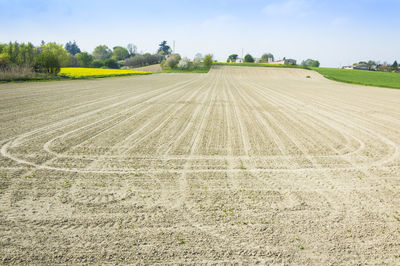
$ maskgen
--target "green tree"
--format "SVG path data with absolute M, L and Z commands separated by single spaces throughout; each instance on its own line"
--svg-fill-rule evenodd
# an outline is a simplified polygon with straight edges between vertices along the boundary
M 113 51 L 112 58 L 116 60 L 123 60 L 129 57 L 129 52 L 126 48 L 119 46 L 117 46 L 113 48 Z
M 162 41 L 159 45 L 158 53 L 165 57 L 166 55 L 170 55 L 172 51 L 169 45 L 167 45 L 167 41 L 163 40 L 165 41 Z
M 7 53 L 0 53 L 0 70 L 3 70 L 8 68 L 9 67 L 11 62 L 10 61 L 9 57 Z
M 111 57 L 112 55 L 112 51 L 105 45 L 100 45 L 96 47 L 93 52 L 93 58 L 96 60 L 105 60 Z
M 82 52 L 77 54 L 78 62 L 79 66 L 85 67 L 89 67 L 93 60 L 93 58 L 89 53 L 85 52 Z
M 320 62 L 317 60 L 313 60 L 312 65 L 311 63 L 311 67 L 319 67 L 320 66 Z
M 397 61 L 394 61 L 393 66 L 392 64 L 392 68 L 394 71 L 398 71 L 399 69 Z
M 53 74 L 55 75 L 59 73 L 60 69 L 60 65 L 59 58 L 54 54 L 48 51 L 46 51 L 41 53 L 36 57 L 35 62 L 35 69 L 37 72 L 41 72 L 49 74 Z
M 20 46 L 19 53 L 17 57 L 17 62 L 22 65 L 22 64 L 26 66 L 33 66 L 34 64 L 35 52 L 35 48 L 32 43 L 27 43 L 29 44 L 22 43 Z
M 250 63 L 254 63 L 255 60 L 254 59 L 250 54 L 246 54 L 244 58 L 244 62 Z
M 302 65 L 308 67 L 319 67 L 320 65 L 319 61 L 317 60 L 309 59 L 305 59 L 307 60 L 303 60 L 301 64 Z
M 108 60 L 107 58 L 104 62 L 104 65 L 109 68 L 115 69 L 119 68 L 119 66 L 116 60 L 115 60 L 111 58 L 110 58 Z
M 94 60 L 90 65 L 90 66 L 95 68 L 99 68 L 104 66 L 104 61 L 100 60 Z
M 75 55 L 81 52 L 80 48 L 78 46 L 74 40 L 73 44 L 71 41 L 65 44 L 65 48 L 71 55 Z
M 212 67 L 211 66 L 213 62 L 213 56 L 212 54 L 209 54 L 205 55 L 203 62 L 204 66 L 208 67 Z
M 377 65 L 377 63 L 375 61 L 371 60 L 370 59 L 367 63 L 367 66 L 370 68 Z
M 262 63 L 266 63 L 273 62 L 274 60 L 274 56 L 270 53 L 266 53 L 262 55 L 261 60 Z
M 7 45 L 3 43 L 0 43 L 0 53 L 2 53 L 3 49 L 6 48 Z
M 50 53 L 57 57 L 58 60 L 61 67 L 66 66 L 70 63 L 70 58 L 68 53 L 67 50 L 65 50 L 61 44 L 57 44 L 53 42 L 52 42 L 42 45 L 41 49 L 41 53 Z
M 227 60 L 227 62 L 236 62 L 236 61 L 238 57 L 238 55 L 236 54 L 233 54 L 229 55 L 229 56 Z

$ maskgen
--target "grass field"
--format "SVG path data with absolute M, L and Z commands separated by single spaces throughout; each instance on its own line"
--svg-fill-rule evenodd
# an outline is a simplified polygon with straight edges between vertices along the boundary
M 206 74 L 160 74 L 108 79 L 72 80 L 56 82 L 0 84 L 0 260 L 1 264 L 96 265 L 132 264 L 185 265 L 263 264 L 282 265 L 400 265 L 400 91 L 335 82 L 326 79 L 317 72 L 302 69 L 223 66 L 215 66 Z
M 64 76 L 66 76 L 70 78 L 93 78 L 104 77 L 117 76 L 138 75 L 151 74 L 151 72 L 146 71 L 130 70 L 110 69 L 90 68 L 86 68 L 70 67 L 68 68 L 61 68 L 59 75 Z
M 329 68 L 311 68 L 321 74 L 325 77 L 332 80 L 350 83 L 372 86 L 395 88 L 400 89 L 400 73 L 377 72 L 373 71 L 357 70 L 352 70 Z

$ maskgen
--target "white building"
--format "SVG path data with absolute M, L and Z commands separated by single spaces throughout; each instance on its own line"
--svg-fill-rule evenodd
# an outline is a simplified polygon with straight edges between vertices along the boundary
M 290 65 L 296 65 L 297 61 L 293 59 L 288 59 L 284 58 L 284 59 L 278 61 L 272 62 L 275 64 Z

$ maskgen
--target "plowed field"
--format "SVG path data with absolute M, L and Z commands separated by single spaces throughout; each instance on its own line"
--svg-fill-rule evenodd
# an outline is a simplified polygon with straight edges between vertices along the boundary
M 2 84 L 0 90 L 0 263 L 90 263 L 97 264 L 110 263 L 222 263 L 226 262 L 304 264 L 400 264 L 400 90 L 344 84 L 327 80 L 315 72 L 305 70 L 222 66 L 213 68 L 208 74 L 162 74 L 112 79 Z

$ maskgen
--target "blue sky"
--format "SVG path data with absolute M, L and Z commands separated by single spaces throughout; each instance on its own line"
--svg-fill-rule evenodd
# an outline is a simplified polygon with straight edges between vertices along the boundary
M 238 0 L 215 0 L 189 1 L 180 0 L 158 1 L 115 0 L 111 1 L 99 0 L 36 0 L 0 0 L 0 42 L 16 41 L 23 42 L 30 41 L 38 45 L 41 40 L 64 43 L 70 40 L 76 40 L 81 49 L 90 52 L 99 44 L 105 44 L 110 47 L 132 43 L 137 45 L 139 51 L 154 52 L 161 41 L 166 40 L 171 44 L 175 39 L 177 52 L 184 56 L 192 57 L 197 53 L 213 53 L 219 61 L 225 61 L 228 55 L 232 53 L 241 54 L 242 49 L 256 57 L 260 57 L 264 52 L 271 52 L 278 58 L 286 57 L 301 60 L 308 58 L 318 59 L 322 65 L 335 67 L 369 59 L 391 62 L 400 59 L 400 0 Z

